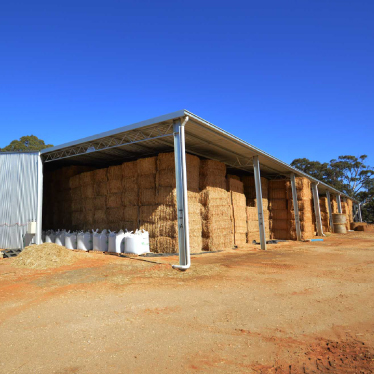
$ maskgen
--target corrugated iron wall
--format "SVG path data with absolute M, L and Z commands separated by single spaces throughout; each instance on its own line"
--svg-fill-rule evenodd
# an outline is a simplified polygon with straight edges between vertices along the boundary
M 14 249 L 22 247 L 27 228 L 27 222 L 31 220 L 36 220 L 38 216 L 38 169 L 40 161 L 39 153 L 0 153 L 0 249 Z

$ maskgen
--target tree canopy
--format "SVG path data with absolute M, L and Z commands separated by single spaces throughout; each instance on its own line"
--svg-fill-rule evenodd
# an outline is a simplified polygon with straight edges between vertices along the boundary
M 368 221 L 374 221 L 374 169 L 366 163 L 367 155 L 362 155 L 358 157 L 349 155 L 344 155 L 325 163 L 317 161 L 312 161 L 306 158 L 301 158 L 293 160 L 291 164 L 294 167 L 324 182 L 354 198 L 361 202 L 362 208 L 363 218 Z
M 0 148 L 0 152 L 14 151 L 17 152 L 38 151 L 54 146 L 51 144 L 45 144 L 44 140 L 40 139 L 37 137 L 33 135 L 27 135 L 29 136 L 24 136 L 22 137 L 18 140 L 13 140 L 10 144 L 3 148 Z

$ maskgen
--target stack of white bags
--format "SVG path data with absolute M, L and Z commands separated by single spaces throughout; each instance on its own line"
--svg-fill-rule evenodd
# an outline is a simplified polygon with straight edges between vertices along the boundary
M 48 243 L 54 243 L 65 247 L 72 250 L 75 249 L 86 251 L 92 250 L 104 252 L 119 253 L 117 254 L 124 253 L 142 255 L 150 252 L 149 247 L 149 233 L 144 230 L 136 230 L 135 233 L 121 230 L 119 232 L 115 232 L 104 230 L 101 232 L 97 230 L 91 232 L 87 231 L 72 232 L 64 230 L 52 231 L 54 230 L 43 232 L 43 242 Z

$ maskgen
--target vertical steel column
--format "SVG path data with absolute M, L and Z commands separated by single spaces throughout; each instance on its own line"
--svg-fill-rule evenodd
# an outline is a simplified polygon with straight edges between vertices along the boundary
M 298 205 L 297 196 L 296 182 L 294 173 L 293 172 L 290 176 L 291 181 L 291 185 L 293 201 L 293 205 L 295 217 L 295 221 L 297 240 L 300 241 L 301 241 L 301 233 L 300 222 Z
M 338 213 L 340 213 L 341 215 L 342 211 L 341 200 L 340 194 L 336 194 L 335 196 L 336 196 L 337 203 Z
M 323 236 L 323 229 L 322 224 L 320 207 L 318 190 L 317 183 L 312 183 L 312 188 L 314 204 L 314 209 L 315 213 L 317 230 L 318 236 Z
M 326 195 L 327 199 L 328 207 L 329 220 L 330 228 L 331 232 L 333 232 L 333 225 L 332 212 L 331 203 L 330 192 L 328 191 L 326 191 Z
M 42 215 L 43 193 L 43 161 L 42 161 L 40 152 L 39 151 L 38 161 L 37 174 L 38 172 L 37 183 L 37 208 L 36 225 L 35 244 L 41 244 L 42 242 Z
M 359 222 L 362 222 L 361 206 L 361 205 L 359 202 L 358 207 L 358 214 Z
M 179 256 L 179 265 L 173 265 L 172 267 L 183 271 L 187 270 L 190 266 L 189 230 L 188 213 L 187 177 L 186 168 L 185 139 L 185 132 L 184 130 L 185 124 L 188 120 L 188 115 L 182 123 L 180 119 L 173 121 L 174 148 L 175 160 L 176 189 L 177 205 L 178 232 Z
M 256 196 L 258 212 L 258 217 L 260 237 L 260 241 L 261 249 L 266 250 L 266 246 L 265 227 L 263 210 L 262 197 L 262 192 L 260 172 L 260 167 L 258 155 L 253 157 L 253 162 L 255 182 Z

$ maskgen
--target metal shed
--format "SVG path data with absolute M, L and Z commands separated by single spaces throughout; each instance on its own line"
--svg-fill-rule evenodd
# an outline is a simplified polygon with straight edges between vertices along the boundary
M 119 128 L 43 150 L 40 155 L 36 154 L 32 157 L 28 155 L 18 156 L 24 159 L 31 158 L 39 166 L 22 171 L 34 181 L 31 188 L 23 187 L 28 191 L 21 197 L 27 201 L 38 201 L 33 206 L 32 211 L 38 222 L 38 234 L 35 241 L 40 240 L 41 230 L 41 191 L 42 171 L 40 157 L 44 165 L 58 167 L 72 165 L 90 165 L 98 167 L 108 165 L 113 165 L 122 162 L 155 155 L 162 152 L 175 151 L 175 161 L 176 175 L 180 265 L 176 268 L 185 269 L 190 266 L 190 259 L 188 237 L 188 206 L 186 188 L 186 169 L 185 152 L 198 156 L 223 162 L 229 170 L 239 170 L 255 175 L 257 197 L 261 198 L 261 183 L 260 174 L 268 179 L 285 178 L 291 178 L 291 183 L 294 191 L 294 176 L 307 177 L 312 183 L 315 199 L 320 194 L 326 194 L 329 200 L 330 193 L 336 195 L 339 208 L 341 212 L 340 196 L 351 199 L 350 197 L 322 182 L 317 180 L 231 134 L 185 109 L 175 112 Z M 261 243 L 262 248 L 266 249 L 266 241 L 263 228 L 262 205 L 258 209 Z M 6 161 L 11 166 L 17 170 L 17 157 L 14 155 L 14 162 Z M 317 221 L 319 206 L 315 206 Z M 6 177 L 4 173 L 0 175 L 0 180 Z M 322 228 L 317 224 L 319 234 Z M 15 183 L 14 178 L 10 184 Z M 23 217 L 29 219 L 34 217 Z

